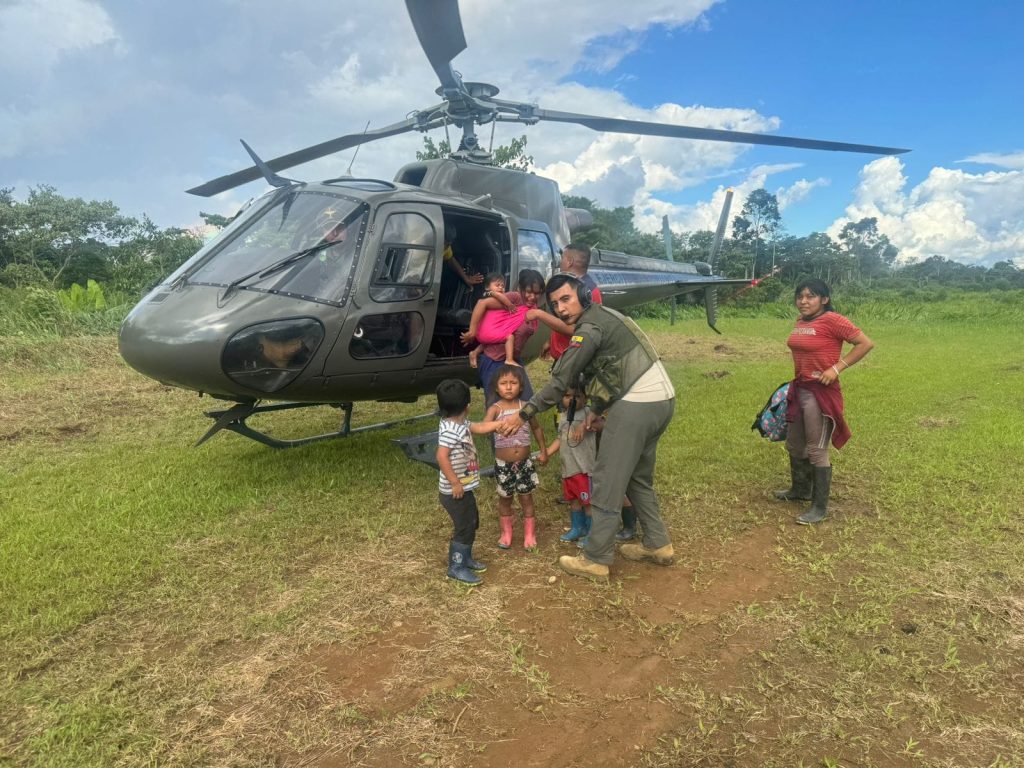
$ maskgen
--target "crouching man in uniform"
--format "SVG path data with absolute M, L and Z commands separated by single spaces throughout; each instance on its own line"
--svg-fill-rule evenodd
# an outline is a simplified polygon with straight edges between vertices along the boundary
M 558 272 L 547 285 L 548 304 L 565 323 L 575 327 L 568 348 L 555 364 L 550 381 L 514 416 L 503 422 L 501 432 L 512 433 L 530 418 L 558 403 L 567 389 L 574 386 L 581 373 L 588 382 L 587 391 L 596 412 L 606 417 L 591 490 L 592 528 L 582 556 L 561 556 L 559 566 L 570 574 L 605 581 L 614 558 L 615 535 L 619 530 L 621 502 L 626 495 L 632 502 L 644 531 L 642 543 L 622 544 L 620 551 L 624 558 L 668 565 L 674 561 L 674 551 L 659 510 L 653 483 L 657 443 L 671 421 L 674 410 L 674 388 L 649 339 L 632 320 L 604 306 L 591 303 L 585 285 L 574 275 Z

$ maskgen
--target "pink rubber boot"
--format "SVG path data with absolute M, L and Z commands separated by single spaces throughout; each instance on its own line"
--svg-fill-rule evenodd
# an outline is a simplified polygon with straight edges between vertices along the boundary
M 525 549 L 532 551 L 537 549 L 536 530 L 536 522 L 535 517 L 524 517 L 524 541 L 523 545 Z
M 509 516 L 499 516 L 499 522 L 501 531 L 501 535 L 498 542 L 498 547 L 504 549 L 510 549 L 512 544 L 513 528 L 513 518 L 510 514 Z

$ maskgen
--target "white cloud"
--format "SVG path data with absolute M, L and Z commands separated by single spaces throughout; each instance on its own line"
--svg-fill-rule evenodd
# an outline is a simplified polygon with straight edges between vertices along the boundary
M 71 89 L 36 90 L 36 96 L 11 98 L 0 110 L 0 156 L 20 157 L 25 166 L 17 172 L 51 182 L 71 178 L 71 163 L 57 164 L 63 157 L 93 160 L 90 178 L 103 188 L 119 190 L 129 177 L 146 178 L 149 187 L 125 198 L 126 213 L 146 209 L 162 224 L 182 224 L 211 203 L 178 194 L 179 190 L 249 164 L 236 139 L 241 135 L 266 159 L 341 135 L 395 123 L 413 110 L 436 103 L 436 81 L 399 0 L 347 5 L 344 14 L 326 14 L 317 0 L 296 0 L 285 5 L 271 0 L 234 0 L 209 6 L 205 25 L 193 23 L 201 6 L 193 0 L 118 15 L 118 28 L 98 3 L 87 0 L 15 0 L 0 11 L 3 35 L 16 28 L 20 37 L 0 49 L 0 67 L 9 59 L 52 73 L 55 84 L 72 70 L 59 62 L 98 46 L 115 45 L 125 58 L 113 71 L 102 57 Z M 750 108 L 706 106 L 668 102 L 652 108 L 639 107 L 614 90 L 587 87 L 569 80 L 575 71 L 608 69 L 638 47 L 655 24 L 668 30 L 709 27 L 705 12 L 718 0 L 570 0 L 555 6 L 547 0 L 462 0 L 461 11 L 469 48 L 453 62 L 468 80 L 491 81 L 502 87 L 501 99 L 533 101 L 548 109 L 648 121 L 755 132 L 777 131 L 781 121 Z M 764 185 L 770 176 L 797 168 L 792 164 L 735 169 L 736 162 L 749 149 L 746 145 L 603 133 L 570 124 L 541 123 L 533 127 L 504 123 L 497 126 L 495 145 L 527 132 L 538 173 L 557 180 L 565 192 L 586 195 L 604 206 L 635 205 L 639 227 L 656 231 L 665 212 L 677 228 L 713 228 L 717 222 L 723 189 L 708 201 L 687 207 L 661 199 L 719 178 L 746 177 L 737 185 L 736 212 L 749 192 Z M 389 179 L 423 144 L 415 132 L 362 146 L 353 173 Z M 300 179 L 328 178 L 344 173 L 354 152 L 350 150 L 282 172 Z M 803 179 L 776 192 L 783 207 L 806 197 L 826 181 Z M 216 202 L 222 212 L 254 193 L 254 184 Z M 479 138 L 486 147 L 492 126 L 483 126 Z M 50 160 L 57 172 L 39 170 Z
M 813 180 L 800 179 L 788 188 L 780 188 L 775 192 L 781 212 L 788 207 L 804 199 L 816 188 L 827 186 L 830 184 L 830 180 L 820 177 Z
M 635 49 L 643 32 L 656 25 L 675 28 L 696 23 L 719 0 L 637 0 L 627 3 L 616 0 L 553 3 L 548 0 L 479 0 L 461 3 L 461 14 L 469 49 L 455 60 L 455 66 L 471 80 L 490 79 L 523 90 L 509 98 L 523 98 L 522 94 L 547 82 L 553 82 L 578 69 L 604 70 Z
M 1024 171 L 989 172 L 976 174 L 940 167 L 933 168 L 925 180 L 908 191 L 902 162 L 893 156 L 871 162 L 863 168 L 854 201 L 847 208 L 844 216 L 834 222 L 827 232 L 835 238 L 846 223 L 868 217 L 877 217 L 879 231 L 887 235 L 892 243 L 900 249 L 899 261 L 907 263 L 919 261 L 935 254 L 964 263 L 991 263 L 998 260 L 1019 258 L 1024 252 Z
M 636 205 L 639 225 L 642 218 L 648 230 L 660 227 L 660 213 L 656 224 L 646 221 L 645 209 L 656 193 L 676 192 L 703 183 L 732 164 L 748 147 L 738 144 L 701 141 L 682 141 L 666 138 L 613 133 L 597 133 L 585 128 L 566 125 L 551 126 L 542 123 L 531 132 L 528 147 L 537 161 L 537 173 L 556 180 L 563 192 L 590 197 L 604 207 Z M 663 104 L 653 109 L 643 109 L 631 104 L 618 94 L 571 84 L 548 89 L 541 103 L 558 105 L 563 110 L 638 120 L 756 132 L 774 130 L 780 124 L 777 118 L 760 115 L 755 110 Z M 758 168 L 751 174 L 762 180 L 779 169 Z
M 667 104 L 652 110 L 638 108 L 613 91 L 557 82 L 577 69 L 606 69 L 639 46 L 644 31 L 656 23 L 672 28 L 695 23 L 717 0 L 640 0 L 626 7 L 609 0 L 552 5 L 546 0 L 526 0 L 512 5 L 498 0 L 461 3 L 461 15 L 469 47 L 452 62 L 467 80 L 493 81 L 502 87 L 501 98 L 538 103 L 549 109 L 758 132 L 777 128 L 778 121 L 743 109 L 711 109 Z M 680 189 L 704 181 L 706 169 L 726 166 L 744 149 L 740 146 L 598 133 L 580 126 L 542 123 L 529 129 L 528 153 L 535 157 L 537 173 L 555 178 L 564 191 L 592 196 L 604 205 L 629 204 L 637 190 L 649 184 L 658 189 Z M 355 29 L 332 54 L 337 64 L 314 80 L 308 91 L 310 113 L 335 117 L 348 133 L 360 130 L 369 119 L 372 127 L 380 127 L 434 102 L 436 79 L 416 41 L 408 18 L 398 10 L 384 18 L 356 20 Z M 423 138 L 414 134 L 363 147 L 356 166 L 385 176 L 412 159 Z M 494 139 L 496 146 L 528 131 L 525 125 L 501 124 Z M 288 53 L 287 65 L 301 71 L 310 63 L 304 54 Z M 313 178 L 323 162 L 302 167 L 301 176 Z M 478 130 L 482 144 L 490 144 L 490 126 Z M 453 143 L 458 143 L 459 129 L 449 129 Z M 325 130 L 312 141 L 321 141 L 333 135 Z M 348 161 L 333 157 L 334 169 Z M 529 19 L 529 34 L 523 34 L 524 19 Z M 441 130 L 433 132 L 435 141 L 445 136 Z
M 7 70 L 23 75 L 47 75 L 64 56 L 93 47 L 117 42 L 119 38 L 109 15 L 99 4 L 85 0 L 16 0 L 0 8 L 0 70 Z
M 645 190 L 641 190 L 634 200 L 636 226 L 642 231 L 651 232 L 660 231 L 662 217 L 668 214 L 672 230 L 679 231 L 716 230 L 724 203 L 727 187 L 719 186 L 710 199 L 693 204 L 677 205 L 660 199 Z M 740 213 L 748 195 L 757 189 L 766 188 L 769 179 L 772 175 L 798 169 L 800 164 L 789 163 L 770 165 L 760 165 L 750 169 L 743 181 L 732 187 L 734 194 L 730 210 L 729 221 Z M 781 210 L 806 197 L 816 188 L 828 185 L 828 180 L 819 178 L 811 181 L 800 179 L 789 186 L 778 187 L 775 193 Z
M 981 153 L 969 156 L 961 160 L 955 161 L 958 163 L 976 163 L 980 164 L 993 165 L 1014 170 L 1024 170 L 1024 151 L 1019 151 L 1008 153 Z

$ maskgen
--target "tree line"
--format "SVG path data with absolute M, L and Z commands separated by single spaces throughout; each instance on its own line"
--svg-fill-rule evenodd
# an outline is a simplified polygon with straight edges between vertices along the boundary
M 30 188 L 24 201 L 15 200 L 13 188 L 0 188 L 0 284 L 9 288 L 40 288 L 65 289 L 75 284 L 85 286 L 90 279 L 122 294 L 141 294 L 176 268 L 201 247 L 202 237 L 198 231 L 179 228 L 160 228 L 144 215 L 141 219 L 123 215 L 111 201 L 92 201 L 62 196 L 51 185 Z
M 159 228 L 146 215 L 139 219 L 123 215 L 112 202 L 63 197 L 52 186 L 31 188 L 24 202 L 16 199 L 12 188 L 0 188 L 0 286 L 63 289 L 92 280 L 114 292 L 139 296 L 183 263 L 203 245 L 199 229 Z M 989 266 L 963 265 L 940 254 L 914 264 L 897 267 L 898 250 L 878 228 L 874 217 L 846 224 L 836 240 L 821 232 L 799 237 L 786 234 L 775 195 L 762 189 L 752 193 L 731 223 L 731 236 L 726 238 L 714 265 L 717 272 L 729 277 L 759 279 L 764 299 L 772 299 L 787 286 L 805 277 L 819 277 L 837 286 L 854 285 L 871 288 L 955 287 L 970 290 L 995 290 L 1024 287 L 1024 270 L 1005 260 Z M 642 232 L 636 229 L 633 207 L 602 208 L 589 198 L 565 195 L 565 205 L 592 211 L 594 224 L 573 238 L 602 248 L 656 258 L 666 258 L 662 235 Z M 712 231 L 672 232 L 672 253 L 676 260 L 708 261 L 713 236 Z M 502 158 L 510 166 L 525 171 L 524 139 Z M 200 213 L 208 225 L 224 226 L 229 220 L 219 215 Z
M 763 288 L 762 295 L 773 300 L 786 287 L 808 277 L 820 278 L 834 286 L 855 286 L 861 289 L 908 289 L 930 287 L 951 287 L 969 290 L 1001 290 L 1024 287 L 1024 270 L 1005 260 L 989 266 L 966 265 L 938 254 L 913 264 L 897 265 L 899 251 L 879 229 L 877 219 L 869 216 L 846 224 L 835 239 L 818 231 L 802 237 L 786 234 L 776 195 L 760 188 L 749 195 L 740 213 L 734 217 L 712 267 L 726 277 L 757 280 Z M 573 236 L 592 246 L 655 258 L 667 258 L 662 234 L 642 233 L 635 228 L 633 207 L 603 208 L 588 198 L 564 195 L 565 205 L 592 211 L 595 224 Z M 714 232 L 710 231 L 680 232 L 672 230 L 672 256 L 679 261 L 709 261 Z

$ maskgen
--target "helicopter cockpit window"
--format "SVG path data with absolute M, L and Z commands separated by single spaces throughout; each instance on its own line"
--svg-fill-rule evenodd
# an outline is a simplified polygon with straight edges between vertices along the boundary
M 312 318 L 297 318 L 267 322 L 246 328 L 233 335 L 226 345 L 222 357 L 222 366 L 226 374 L 237 383 L 254 390 L 270 393 L 280 390 L 296 378 L 310 361 L 324 337 L 324 329 L 320 322 Z
M 370 288 L 370 297 L 377 302 L 403 301 L 420 298 L 425 295 L 432 285 L 433 257 L 435 246 L 435 231 L 429 220 L 421 215 L 413 213 L 394 213 L 389 216 L 384 228 L 381 247 Z
M 544 232 L 520 229 L 518 233 L 518 262 L 520 270 L 527 268 L 533 269 L 541 273 L 546 281 L 552 274 L 554 262 L 554 252 L 548 235 Z
M 188 276 L 191 282 L 282 294 L 314 301 L 344 305 L 350 292 L 358 251 L 365 228 L 367 206 L 360 201 L 337 194 L 294 191 L 280 196 L 276 202 L 252 218 L 247 225 Z
M 418 311 L 369 315 L 361 318 L 350 342 L 349 351 L 353 358 L 358 359 L 405 356 L 415 351 L 422 342 L 424 330 L 424 318 Z

